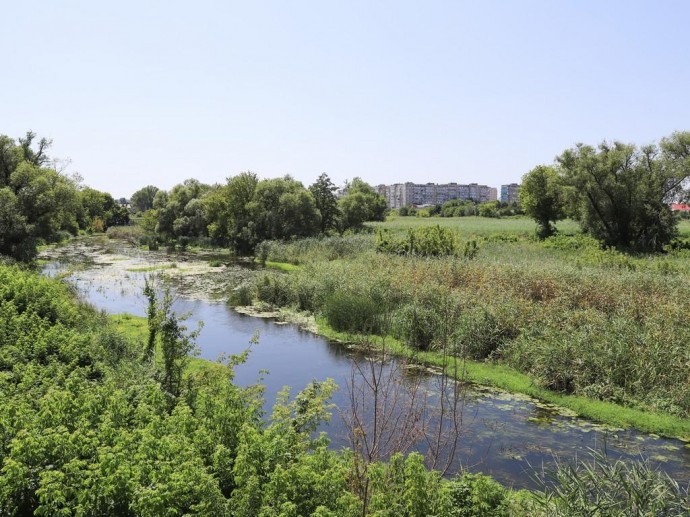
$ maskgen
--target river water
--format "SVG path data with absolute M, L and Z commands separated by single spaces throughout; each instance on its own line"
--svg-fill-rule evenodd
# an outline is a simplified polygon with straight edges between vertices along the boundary
M 283 386 L 291 386 L 294 394 L 312 382 L 332 378 L 340 387 L 333 400 L 337 407 L 330 422 L 321 427 L 328 433 L 334 447 L 350 446 L 349 433 L 353 405 L 350 387 L 363 385 L 358 368 L 369 370 L 378 364 L 359 349 L 332 342 L 294 325 L 240 314 L 215 297 L 224 297 L 229 289 L 246 277 L 246 271 L 236 264 L 211 268 L 197 257 L 138 251 L 122 244 L 79 242 L 48 252 L 44 273 L 52 275 L 78 265 L 66 278 L 87 302 L 112 314 L 125 313 L 144 316 L 146 305 L 142 292 L 145 279 L 157 274 L 171 278 L 176 300 L 173 307 L 177 313 L 190 313 L 186 323 L 191 330 L 203 321 L 203 328 L 197 340 L 200 357 L 213 361 L 224 355 L 241 353 L 254 341 L 247 361 L 236 367 L 236 382 L 240 385 L 265 384 L 268 410 Z M 532 470 L 552 466 L 555 460 L 588 459 L 592 450 L 604 451 L 612 459 L 637 460 L 644 458 L 676 479 L 683 485 L 690 483 L 690 446 L 683 441 L 663 438 L 635 431 L 609 428 L 572 416 L 554 407 L 530 398 L 473 385 L 462 389 L 454 426 L 446 424 L 445 429 L 458 429 L 458 434 L 442 434 L 457 445 L 449 473 L 462 469 L 489 474 L 506 485 L 518 488 L 535 487 Z M 390 408 L 396 403 L 408 407 L 411 394 L 424 404 L 419 414 L 430 427 L 439 423 L 432 409 L 440 398 L 442 377 L 422 370 L 410 370 L 392 360 L 380 368 L 380 380 L 386 381 L 392 392 L 384 402 Z M 430 456 L 428 441 L 421 439 L 415 445 L 416 449 Z M 371 421 L 371 406 L 356 412 Z M 447 460 L 448 447 L 438 455 Z

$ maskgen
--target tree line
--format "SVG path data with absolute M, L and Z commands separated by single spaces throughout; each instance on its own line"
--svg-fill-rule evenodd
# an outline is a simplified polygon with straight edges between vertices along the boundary
M 260 180 L 254 172 L 244 172 L 227 179 L 226 184 L 208 185 L 191 178 L 167 191 L 149 185 L 135 192 L 131 198 L 132 209 L 141 214 L 143 227 L 156 241 L 184 245 L 191 242 L 207 241 L 212 244 L 231 247 L 238 254 L 252 254 L 259 243 L 265 240 L 285 240 L 361 230 L 365 221 L 383 221 L 387 209 L 385 199 L 363 180 L 356 178 L 347 184 L 345 195 L 336 197 L 336 187 L 325 172 L 308 188 L 290 176 Z
M 58 241 L 69 235 L 75 235 L 80 231 L 105 231 L 109 226 L 127 224 L 129 220 L 129 211 L 114 200 L 111 195 L 82 185 L 79 176 L 69 177 L 56 170 L 55 162 L 47 154 L 52 142 L 44 138 L 38 140 L 33 132 L 27 132 L 25 136 L 16 140 L 0 134 L 0 255 L 6 255 L 21 261 L 27 261 L 35 257 L 38 245 Z
M 259 243 L 265 240 L 283 240 L 363 230 L 363 222 L 384 220 L 387 209 L 385 199 L 359 177 L 346 184 L 344 196 L 336 197 L 337 188 L 325 173 L 307 188 L 300 182 L 290 177 L 260 180 L 256 174 L 247 171 L 229 178 L 225 184 L 208 185 L 191 178 L 167 191 L 149 185 L 132 194 L 129 209 L 123 199 L 117 201 L 109 194 L 83 185 L 78 175 L 69 176 L 56 169 L 57 161 L 47 155 L 53 141 L 29 133 L 17 139 L 0 134 L 0 254 L 21 261 L 29 261 L 36 257 L 38 245 L 60 241 L 79 232 L 102 232 L 113 226 L 127 225 L 130 221 L 130 212 L 140 217 L 142 225 L 148 235 L 144 238 L 151 244 L 164 243 L 183 246 L 194 241 L 230 247 L 238 254 L 251 254 Z
M 520 202 L 526 213 L 536 220 L 538 237 L 545 238 L 555 234 L 555 222 L 567 217 L 577 220 L 584 232 L 591 235 L 606 246 L 633 251 L 660 251 L 676 237 L 678 219 L 671 210 L 670 203 L 688 198 L 688 184 L 690 176 L 690 132 L 676 132 L 662 139 L 659 144 L 640 146 L 618 142 L 603 142 L 596 147 L 580 143 L 557 156 L 553 165 L 539 165 L 523 176 L 520 192 Z
M 497 201 L 477 202 L 473 200 L 459 199 L 453 199 L 440 204 L 436 204 L 422 208 L 417 208 L 413 206 L 403 206 L 398 209 L 398 216 L 437 217 L 466 217 L 475 216 L 491 218 L 497 218 L 521 215 L 524 213 L 518 203 L 513 203 Z

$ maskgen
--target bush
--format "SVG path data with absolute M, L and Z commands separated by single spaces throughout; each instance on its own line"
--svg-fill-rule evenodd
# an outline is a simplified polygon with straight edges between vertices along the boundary
M 499 315 L 489 308 L 481 306 L 473 306 L 461 314 L 455 336 L 460 348 L 462 355 L 475 360 L 482 360 L 493 357 L 500 350 L 503 345 L 516 338 L 519 334 L 519 327 L 505 310 Z
M 253 297 L 251 287 L 244 285 L 242 285 L 233 290 L 230 294 L 228 300 L 228 304 L 232 306 L 248 306 L 252 305 L 253 301 Z
M 142 227 L 135 225 L 129 226 L 112 226 L 107 229 L 106 234 L 110 239 L 123 239 L 135 245 L 146 238 Z
M 437 332 L 441 324 L 440 319 L 440 314 L 433 309 L 419 304 L 414 303 L 403 306 L 400 310 L 396 312 L 394 319 L 394 330 L 395 336 L 406 344 L 407 346 L 421 350 L 427 350 L 431 349 L 437 337 Z
M 503 517 L 509 515 L 508 511 L 507 490 L 491 477 L 480 474 L 464 473 L 460 478 L 449 482 L 444 488 L 452 501 L 450 517 Z
M 380 334 L 383 328 L 381 300 L 363 293 L 340 290 L 334 292 L 326 298 L 323 310 L 324 316 L 331 327 L 338 331 L 362 334 Z
M 437 256 L 452 256 L 458 253 L 459 245 L 457 236 L 454 232 L 447 228 L 437 225 L 428 227 L 420 227 L 413 230 L 409 230 L 406 236 L 401 238 L 394 236 L 389 232 L 385 230 L 379 230 L 377 235 L 376 246 L 377 251 L 402 255 Z

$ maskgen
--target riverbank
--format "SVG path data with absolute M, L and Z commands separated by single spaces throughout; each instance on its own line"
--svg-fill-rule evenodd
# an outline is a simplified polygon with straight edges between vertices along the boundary
M 385 337 L 353 334 L 334 330 L 323 318 L 315 318 L 311 315 L 284 308 L 273 308 L 262 305 L 235 308 L 238 312 L 256 317 L 269 318 L 296 325 L 303 329 L 342 344 L 356 344 L 366 343 L 377 351 L 383 351 L 393 356 L 405 358 L 417 363 L 443 371 L 459 380 L 499 389 L 511 393 L 526 395 L 547 404 L 549 408 L 565 416 L 576 416 L 592 420 L 602 425 L 602 429 L 614 432 L 622 428 L 632 428 L 655 435 L 679 439 L 690 443 L 690 420 L 660 413 L 655 413 L 579 396 L 567 395 L 540 388 L 528 376 L 505 365 L 454 358 L 438 352 L 413 350 L 391 336 Z
M 469 258 L 382 254 L 358 241 L 359 248 L 346 255 L 333 250 L 349 249 L 349 240 L 333 237 L 318 241 L 269 244 L 268 261 L 290 261 L 300 266 L 287 273 L 265 271 L 254 286 L 254 298 L 271 307 L 317 315 L 320 333 L 332 339 L 355 340 L 364 338 L 377 342 L 385 338 L 390 351 L 440 366 L 440 349 L 451 350 L 465 361 L 464 375 L 475 382 L 529 395 L 614 427 L 630 427 L 666 436 L 690 439 L 690 387 L 687 376 L 690 302 L 676 294 L 690 290 L 690 276 L 686 250 L 670 251 L 663 255 L 633 256 L 599 248 L 597 243 L 583 235 L 561 236 L 544 243 L 520 236 L 486 236 L 478 238 L 478 255 Z

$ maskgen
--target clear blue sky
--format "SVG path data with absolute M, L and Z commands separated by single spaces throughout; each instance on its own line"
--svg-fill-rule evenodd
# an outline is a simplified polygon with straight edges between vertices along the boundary
M 0 132 L 16 138 L 29 129 L 54 140 L 53 155 L 73 160 L 69 171 L 81 173 L 85 183 L 121 198 L 150 183 L 166 189 L 190 176 L 212 184 L 247 169 L 269 178 L 288 173 L 307 184 L 326 171 L 337 185 L 358 175 L 370 183 L 474 181 L 494 186 L 519 180 L 525 172 L 578 142 L 595 144 L 604 139 L 647 144 L 678 130 L 690 130 L 690 2 L 683 0 L 632 0 L 318 1 L 30 1 L 1 0 Z

